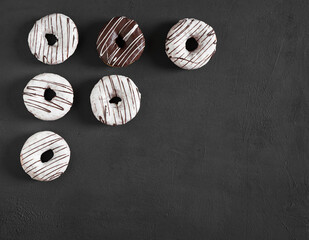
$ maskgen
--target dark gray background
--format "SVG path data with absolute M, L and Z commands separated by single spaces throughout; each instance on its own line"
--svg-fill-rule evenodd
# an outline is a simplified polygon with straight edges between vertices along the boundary
M 219 239 L 248 240 L 259 239 L 309 239 L 309 127 L 309 5 L 307 0 L 266 1 L 228 0 L 172 0 L 148 1 L 110 0 L 66 1 L 0 0 L 0 63 L 1 69 L 0 90 L 0 239 L 130 239 L 134 240 Z M 165 56 L 164 45 L 167 32 L 178 20 L 186 17 L 193 17 L 205 21 L 215 29 L 218 39 L 217 52 L 208 64 L 199 70 L 187 71 L 178 68 Z M 108 127 L 99 123 L 92 114 L 89 99 L 91 89 L 103 75 L 121 74 L 132 78 L 142 92 L 142 104 L 138 116 L 126 126 Z M 36 20 L 54 11 L 69 15 L 78 26 L 80 41 L 76 53 L 63 64 L 55 66 L 43 65 L 32 56 L 27 45 L 27 35 Z M 52 130 L 64 137 L 72 150 L 70 166 L 62 177 L 50 183 L 35 182 L 21 169 L 18 155 L 25 140 L 34 133 L 43 130 Z M 107 67 L 97 56 L 95 45 L 97 33 L 112 16 L 124 15 L 137 21 L 144 33 L 147 47 L 139 61 L 126 68 L 119 69 Z M 27 112 L 22 99 L 23 88 L 32 77 L 42 72 L 54 72 L 70 80 L 75 92 L 75 102 L 70 112 L 62 119 L 52 122 L 40 121 Z

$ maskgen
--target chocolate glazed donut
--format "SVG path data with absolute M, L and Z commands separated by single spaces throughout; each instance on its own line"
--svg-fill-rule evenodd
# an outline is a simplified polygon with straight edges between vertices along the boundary
M 127 66 L 139 59 L 142 54 L 145 47 L 145 39 L 141 30 L 138 26 L 137 22 L 122 16 L 123 17 L 114 17 L 104 26 L 99 35 L 96 43 L 99 56 L 105 64 L 114 67 L 122 67 Z

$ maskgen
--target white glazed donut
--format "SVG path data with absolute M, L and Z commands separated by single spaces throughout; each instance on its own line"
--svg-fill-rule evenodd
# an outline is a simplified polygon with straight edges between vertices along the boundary
M 23 147 L 20 154 L 20 159 L 21 165 L 25 172 L 33 179 L 40 181 L 51 181 L 57 178 L 66 171 L 70 158 L 70 149 L 68 145 L 64 139 L 56 133 L 49 131 L 42 131 L 35 134 L 28 138 Z M 49 161 L 45 162 L 41 162 L 41 155 L 48 150 L 52 150 L 54 155 Z
M 115 125 L 122 125 L 126 123 L 134 118 L 138 112 L 140 108 L 141 94 L 137 87 L 131 79 L 127 77 L 119 75 L 104 76 L 94 87 L 90 95 L 90 99 L 92 110 L 96 118 L 103 123 L 114 126 Z M 116 98 L 122 99 L 117 103 L 113 103 L 113 100 Z
M 59 13 L 55 13 L 46 16 L 40 19 L 35 23 L 28 36 L 28 42 L 30 50 L 35 57 L 40 61 L 44 63 L 52 65 L 61 63 L 68 59 L 74 52 L 78 44 L 78 33 L 77 28 L 75 24 L 69 17 Z M 46 34 L 50 34 L 54 35 L 58 39 L 54 45 L 50 46 L 47 41 Z
M 48 73 L 44 73 L 34 77 L 34 78 L 30 80 L 24 89 L 23 96 L 24 103 L 28 111 L 33 114 L 37 118 L 43 120 L 56 120 L 64 116 L 70 109 L 73 103 L 73 91 L 72 87 L 68 81 L 64 78 L 56 74 Z M 50 101 L 45 99 L 44 94 L 47 89 L 53 90 L 56 95 Z
M 215 32 L 212 27 L 203 22 L 193 18 L 186 18 L 181 20 L 171 28 L 167 35 L 165 50 L 168 57 L 179 67 L 187 70 L 196 69 L 200 68 L 206 64 L 214 54 L 216 50 L 217 39 Z M 196 49 L 192 51 L 188 51 L 186 48 L 186 43 L 189 38 L 194 38 L 198 45 Z

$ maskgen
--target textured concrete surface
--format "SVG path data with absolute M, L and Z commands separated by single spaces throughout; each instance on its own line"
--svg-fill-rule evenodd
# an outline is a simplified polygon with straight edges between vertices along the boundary
M 0 0 L 0 72 L 0 239 L 125 239 L 140 240 L 151 239 L 166 240 L 187 239 L 283 240 L 294 239 L 305 240 L 309 238 L 309 153 L 308 149 L 309 137 L 309 26 L 309 3 L 305 0 L 274 0 L 256 1 L 248 0 L 150 1 L 108 0 L 68 1 Z M 164 50 L 165 37 L 170 27 L 183 17 L 193 17 L 205 21 L 215 29 L 218 39 L 217 52 L 208 64 L 200 70 L 186 71 L 177 68 L 166 56 Z M 92 114 L 89 99 L 91 89 L 103 75 L 124 74 L 134 81 L 142 93 L 142 104 L 138 116 L 125 126 L 109 127 L 101 125 Z M 78 27 L 80 35 L 80 43 L 74 55 L 62 65 L 48 66 L 40 63 L 31 54 L 27 45 L 27 35 L 36 19 L 53 12 L 61 12 L 71 17 Z M 51 130 L 64 137 L 72 150 L 71 162 L 65 174 L 54 182 L 42 183 L 31 180 L 23 171 L 19 162 L 19 155 L 22 145 L 31 134 L 43 130 Z M 146 39 L 146 48 L 140 60 L 127 68 L 119 69 L 107 67 L 98 57 L 95 47 L 96 37 L 102 26 L 109 18 L 122 14 L 138 21 Z M 75 102 L 70 112 L 63 118 L 54 122 L 44 122 L 34 118 L 23 105 L 22 90 L 31 77 L 43 72 L 50 72 L 62 75 L 69 80 L 75 90 Z

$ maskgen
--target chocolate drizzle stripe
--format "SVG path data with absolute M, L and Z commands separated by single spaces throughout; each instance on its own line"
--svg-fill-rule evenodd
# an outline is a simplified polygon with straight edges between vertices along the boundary
M 168 51 L 168 54 L 172 54 L 174 51 L 179 50 L 175 53 L 176 55 L 183 51 L 183 47 L 186 43 L 188 39 L 186 38 L 180 38 L 180 40 L 182 40 L 181 42 L 177 44 L 177 48 L 176 46 L 172 51 Z M 190 53 L 191 52 L 187 53 L 190 54 Z M 175 44 L 174 42 L 173 44 Z
M 38 174 L 34 175 L 33 178 L 35 178 L 44 173 L 50 170 L 57 170 L 65 166 L 67 166 L 67 163 L 60 163 L 62 164 L 58 164 L 54 166 L 49 165 L 47 165 L 51 167 L 44 167 L 44 169 L 41 169 L 45 171 L 42 171 Z M 46 174 L 40 178 L 44 179 L 45 176 L 49 174 L 51 173 L 49 173 L 47 174 Z
M 31 102 L 27 101 L 24 101 L 24 102 L 27 107 L 31 107 L 36 109 L 39 110 L 49 113 L 52 112 L 47 108 L 43 107 L 39 104 L 35 104 Z M 36 115 L 35 113 L 34 115 Z
M 45 52 L 46 40 L 43 38 L 43 44 L 44 42 L 43 47 L 43 55 L 42 58 L 44 64 L 45 62 L 46 57 Z M 44 30 L 42 31 L 46 32 L 46 26 L 45 25 L 46 21 L 44 19 Z
M 127 94 L 124 87 L 123 82 L 124 81 L 120 81 L 118 74 L 117 76 L 116 74 L 118 82 L 121 89 L 124 93 L 125 94 L 125 98 L 123 102 L 124 106 L 125 116 L 125 122 L 127 122 L 127 116 L 126 118 L 127 114 L 126 111 L 127 111 L 126 109 L 130 110 L 129 111 L 130 119 L 132 118 L 130 107 L 128 100 Z M 126 105 L 126 101 L 127 103 L 127 108 Z
M 188 39 L 183 37 L 187 34 L 187 31 L 194 32 L 198 30 L 202 26 L 200 25 L 202 24 L 198 25 L 199 23 L 198 21 L 195 25 L 190 28 L 188 25 L 187 28 L 186 28 L 181 32 L 177 34 L 174 38 L 168 38 L 167 43 L 170 41 L 171 43 L 172 41 L 175 46 L 178 42 L 178 46 L 180 46 L 184 43 L 182 42 L 188 41 L 186 40 Z M 182 41 L 180 44 L 179 41 Z
M 39 151 L 49 146 L 62 140 L 59 136 L 58 138 L 56 138 L 52 140 L 50 140 L 40 145 L 35 147 L 30 150 L 26 151 L 21 157 L 24 159 L 26 159 L 34 153 Z M 29 154 L 25 156 L 24 156 L 25 154 Z
M 48 119 L 50 115 L 45 115 L 57 111 L 61 111 L 63 115 L 69 110 L 73 103 L 73 90 L 70 84 L 64 79 L 59 76 L 55 75 L 48 74 L 41 74 L 30 81 L 25 88 L 23 93 L 24 97 L 24 102 L 28 110 L 34 115 L 39 118 L 45 117 L 42 119 Z M 56 94 L 50 101 L 45 100 L 44 93 L 47 88 L 53 89 Z M 54 80 L 45 80 L 44 78 L 48 79 L 50 78 L 54 78 Z M 59 79 L 58 81 L 57 76 Z
M 187 69 L 193 69 L 198 68 L 202 66 L 208 62 L 210 58 L 215 52 L 217 42 L 215 33 L 213 29 L 208 25 L 201 21 L 194 19 L 183 19 L 173 26 L 171 30 L 169 31 L 166 42 L 166 52 L 170 59 L 177 65 L 182 68 Z M 197 49 L 191 52 L 187 51 L 185 44 L 188 38 L 194 37 L 198 44 Z
M 112 78 L 115 76 L 108 76 L 112 91 L 112 96 L 115 97 L 117 96 L 117 92 L 115 88 L 114 80 Z M 120 117 L 122 121 L 123 124 L 123 118 L 120 112 L 119 111 L 118 105 L 117 103 L 116 107 L 118 115 L 118 117 Z M 116 120 L 115 121 L 116 123 Z
M 33 143 L 28 145 L 29 146 L 23 147 L 23 149 L 27 149 L 27 148 L 36 144 L 40 142 L 41 141 L 56 135 L 57 134 L 53 133 L 41 139 L 34 142 Z
M 25 103 L 29 103 L 33 105 L 34 105 L 38 104 L 36 105 L 43 108 L 45 108 L 41 106 L 44 105 L 47 107 L 49 107 L 57 109 L 62 111 L 65 109 L 62 106 L 51 101 L 55 101 L 54 100 L 47 102 L 49 101 L 40 101 L 32 99 L 31 99 L 27 101 L 25 101 Z M 51 112 L 52 111 L 47 108 L 46 109 Z
M 62 139 L 60 138 L 56 138 L 58 139 L 54 139 L 46 142 L 40 145 L 35 147 L 32 149 L 27 151 L 23 154 L 22 155 L 21 157 L 25 160 L 26 159 L 34 153 L 35 153 L 41 150 L 54 144 L 55 143 L 56 143 Z M 24 164 L 28 163 L 28 161 L 25 161 Z M 24 156 L 25 154 L 29 154 L 25 156 Z
M 136 108 L 136 104 L 135 95 L 131 86 L 130 80 L 128 77 L 127 80 L 128 87 L 130 91 L 130 97 L 132 101 L 132 107 L 135 108 Z
M 50 176 L 46 179 L 43 181 L 51 181 L 57 178 L 63 174 L 63 172 L 59 171 L 61 172 L 58 172 Z
M 56 46 L 56 64 L 58 59 L 58 54 L 59 42 Z M 55 18 L 56 20 L 56 30 L 58 33 L 58 14 L 57 13 Z
M 182 21 L 177 24 L 179 25 L 175 25 L 177 26 L 172 28 L 174 28 L 173 31 L 173 33 L 167 38 L 170 38 L 175 37 L 173 35 L 177 34 L 181 28 L 182 27 L 184 26 L 185 28 L 186 21 L 183 21 L 182 19 Z
M 59 167 L 48 173 L 43 176 L 42 175 L 43 182 L 45 178 L 46 181 L 47 176 L 48 176 L 53 173 L 63 168 L 65 168 L 69 165 L 68 164 L 64 164 Z
M 101 80 L 102 84 L 106 98 L 107 97 L 107 95 L 110 100 L 110 95 L 106 85 L 105 84 L 103 80 L 102 81 Z M 104 117 L 104 121 L 106 121 L 106 114 L 107 116 L 106 111 L 106 105 L 108 108 L 108 112 L 109 116 L 111 113 L 110 109 L 110 106 L 107 102 L 105 106 L 105 103 L 104 106 L 103 104 L 105 113 L 104 115 L 105 119 Z
M 31 52 L 35 55 L 37 59 L 45 63 L 50 64 L 56 64 L 60 63 L 64 61 L 71 56 L 74 52 L 78 43 L 78 32 L 76 31 L 76 27 L 74 23 L 71 19 L 66 16 L 62 14 L 51 14 L 44 17 L 37 21 L 29 34 L 28 41 Z M 44 34 L 52 34 L 56 36 L 58 40 L 53 46 L 49 46 Z
M 24 170 L 27 174 L 28 171 L 27 171 L 30 167 L 39 162 L 41 162 L 41 160 L 35 160 L 37 161 L 32 161 L 30 165 L 29 165 L 25 168 L 24 169 Z M 24 163 L 23 165 L 25 165 Z
M 70 29 L 69 18 L 67 18 L 67 59 L 69 57 L 69 53 L 70 41 Z
M 63 18 L 59 18 L 61 33 L 61 39 L 62 37 L 61 45 L 62 49 L 61 47 L 62 61 L 63 63 L 64 57 L 64 52 L 63 48 L 64 50 L 63 43 L 64 43 L 63 38 L 64 35 L 63 34 L 62 19 Z
M 65 171 L 69 161 L 70 155 L 70 151 L 66 143 L 63 138 L 56 134 L 51 132 L 41 132 L 36 134 L 29 138 L 23 147 L 20 156 L 22 166 L 25 172 L 30 175 L 34 179 L 44 181 L 54 179 L 59 176 Z M 42 163 L 41 159 L 39 159 L 42 153 L 49 149 L 53 151 L 54 157 L 46 163 Z
M 206 36 L 206 38 L 201 40 L 205 41 L 206 41 L 206 42 L 203 47 L 203 49 L 202 47 L 199 51 L 200 54 L 201 52 L 204 48 L 209 46 L 210 47 L 211 45 L 212 44 L 209 45 L 209 42 L 210 44 L 213 39 Z M 193 57 L 196 58 L 197 58 L 197 56 Z
M 193 61 L 196 65 L 196 66 L 200 64 L 202 62 L 206 61 L 208 56 L 209 56 L 209 54 L 203 58 L 199 61 L 197 61 L 199 58 L 201 56 L 211 47 L 213 43 L 209 44 L 212 40 L 213 39 L 209 39 L 208 41 L 202 49 L 200 49 L 200 50 L 191 60 L 192 63 Z M 187 63 L 183 66 L 186 66 L 188 64 L 188 60 Z M 211 54 L 214 52 L 209 53 Z
M 51 81 L 43 79 L 40 79 L 34 78 L 31 80 L 43 82 L 53 85 L 54 85 L 65 88 L 65 89 L 70 90 L 70 93 L 73 93 L 73 90 L 71 86 L 66 84 L 60 83 L 55 81 Z
M 64 146 L 57 146 L 59 147 L 55 147 L 53 150 L 54 154 L 55 154 L 62 151 L 63 150 L 64 150 L 68 147 Z
M 26 171 L 26 169 L 23 170 L 27 173 L 29 173 L 31 171 L 36 175 L 32 176 L 35 177 L 39 175 L 43 172 L 47 170 L 48 170 L 49 167 L 56 167 L 60 164 L 57 162 L 59 162 L 69 156 L 66 154 L 61 155 L 63 156 L 57 156 L 59 157 L 50 160 L 49 162 L 45 163 L 43 167 L 38 169 L 34 168 Z M 42 161 L 40 160 L 38 161 L 36 161 L 36 163 Z M 59 163 L 62 164 L 62 163 L 63 162 Z M 53 165 L 56 164 L 55 166 Z
M 103 120 L 104 122 L 106 118 L 106 108 L 105 110 L 106 106 L 104 104 L 102 94 L 103 96 L 102 92 L 102 88 L 103 87 L 104 88 L 103 84 L 102 87 L 100 86 L 99 84 L 99 94 L 100 92 L 99 98 L 99 102 L 101 106 L 101 107 L 103 110 L 104 115 Z M 103 90 L 103 92 L 104 91 L 106 90 Z
M 46 88 L 45 87 L 31 86 L 27 86 L 27 89 L 30 90 L 37 91 L 37 89 L 46 90 Z M 71 91 L 66 91 L 57 89 L 57 93 L 58 92 L 64 93 L 72 95 L 74 93 Z M 35 92 L 32 93 L 28 92 L 30 93 L 26 92 L 30 95 L 34 95 L 44 97 L 44 96 Z
M 41 168 L 37 169 L 34 170 L 33 173 L 36 174 L 34 177 L 38 175 L 47 170 L 51 167 L 57 167 L 59 164 L 58 162 L 62 160 L 67 157 L 69 156 L 67 154 L 63 154 L 61 155 L 60 155 L 55 158 L 53 158 L 47 162 L 47 164 Z M 61 164 L 63 163 L 59 163 Z M 57 165 L 54 165 L 55 164 Z
M 135 116 L 139 109 L 140 103 L 140 98 L 139 93 L 137 88 L 131 80 L 123 76 L 115 75 L 111 75 L 102 78 L 96 86 L 98 95 L 95 97 L 93 94 L 96 92 L 94 90 L 91 96 L 92 107 L 95 114 L 100 121 L 109 125 L 115 125 L 124 124 L 129 121 Z M 117 104 L 109 103 L 110 99 L 117 96 L 121 98 L 121 102 Z M 98 108 L 95 106 L 97 105 L 101 106 Z

